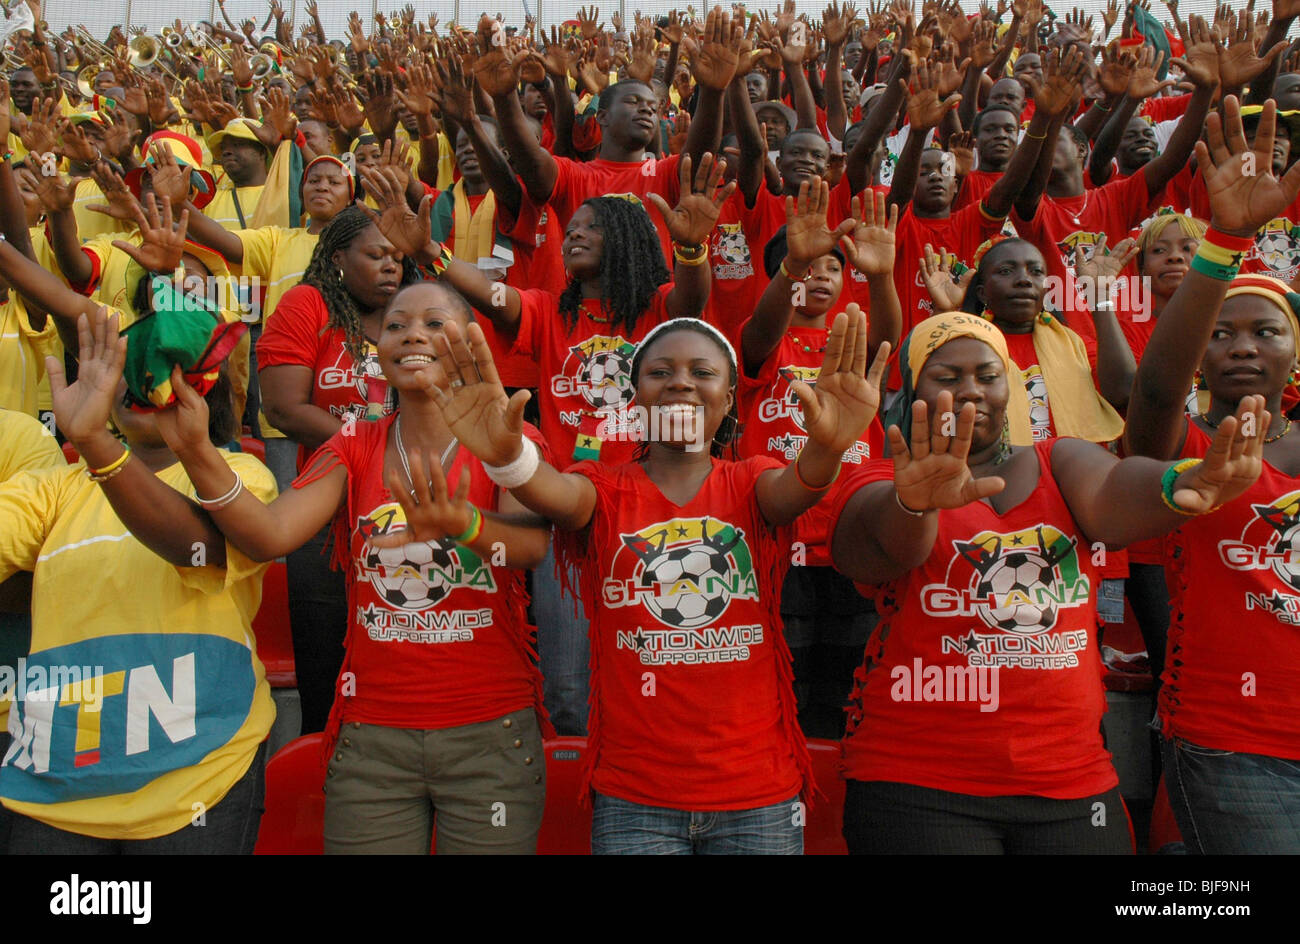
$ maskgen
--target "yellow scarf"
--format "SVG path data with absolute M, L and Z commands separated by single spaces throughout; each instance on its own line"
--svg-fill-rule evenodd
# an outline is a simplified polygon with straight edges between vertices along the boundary
M 1110 442 L 1123 434 L 1123 420 L 1099 392 L 1094 383 L 1085 347 L 1080 337 L 1057 318 L 1049 315 L 1035 320 L 1032 338 L 1047 392 L 1048 404 L 1056 434 L 1101 443 Z M 1016 427 L 1013 422 L 1012 445 L 1032 445 L 1032 438 L 1021 440 L 1016 437 Z M 1028 398 L 1012 396 L 1012 401 L 1027 410 Z M 1011 367 L 1021 376 L 1018 366 L 1012 360 Z
M 452 188 L 454 203 L 453 223 L 454 243 L 454 256 L 480 268 L 492 265 L 496 238 L 495 211 L 495 194 L 489 189 L 481 201 L 477 210 L 471 213 L 464 180 L 456 182 Z

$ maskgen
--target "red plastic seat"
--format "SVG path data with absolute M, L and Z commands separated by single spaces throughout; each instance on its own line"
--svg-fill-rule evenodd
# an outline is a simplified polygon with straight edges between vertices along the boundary
M 261 606 L 253 622 L 259 657 L 265 666 L 268 683 L 274 688 L 295 688 L 297 684 L 289 614 L 286 565 L 277 560 L 271 564 L 264 575 Z
M 839 772 L 838 763 L 841 755 L 839 741 L 808 739 L 808 749 L 812 759 L 814 778 L 822 796 L 808 808 L 804 836 L 805 855 L 847 855 L 847 846 L 842 834 L 843 810 L 847 783 Z
M 1159 854 L 1166 851 L 1169 847 L 1179 846 L 1184 842 L 1171 806 L 1164 777 L 1162 776 L 1157 787 L 1152 813 L 1148 849 L 1151 854 Z
M 546 805 L 538 842 L 538 853 L 545 855 L 589 855 L 592 814 L 590 807 L 581 804 L 580 783 L 588 739 L 581 737 L 559 737 L 545 741 L 547 780 Z
M 265 444 L 263 441 L 251 436 L 245 436 L 240 440 L 241 449 L 243 452 L 254 456 L 264 463 L 266 458 L 265 451 Z
M 323 835 L 325 762 L 323 752 L 323 733 L 315 733 L 297 738 L 278 751 L 267 764 L 265 808 L 254 854 L 265 855 L 320 855 L 323 851 Z

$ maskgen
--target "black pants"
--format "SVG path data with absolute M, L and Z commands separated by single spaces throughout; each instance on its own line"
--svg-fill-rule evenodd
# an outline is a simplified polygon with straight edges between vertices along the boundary
M 843 830 L 850 854 L 1132 854 L 1128 820 L 1118 787 L 1098 796 L 1075 800 L 1060 800 L 1031 796 L 977 797 L 907 784 L 848 780 L 846 793 Z
M 301 707 L 303 735 L 323 731 L 334 699 L 336 683 L 344 655 L 343 645 L 348 625 L 348 616 L 345 574 L 331 569 L 323 551 L 329 530 L 328 526 L 304 545 L 286 557 L 287 586 L 295 664 Z

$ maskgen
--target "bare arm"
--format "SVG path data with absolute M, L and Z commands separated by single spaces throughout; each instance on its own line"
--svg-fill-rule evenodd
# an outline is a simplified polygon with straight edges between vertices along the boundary
M 314 381 L 313 367 L 285 364 L 265 367 L 259 370 L 258 377 L 262 393 L 262 406 L 268 420 L 272 425 L 306 448 L 309 455 L 337 432 L 343 424 L 327 410 L 311 404 L 311 398 Z

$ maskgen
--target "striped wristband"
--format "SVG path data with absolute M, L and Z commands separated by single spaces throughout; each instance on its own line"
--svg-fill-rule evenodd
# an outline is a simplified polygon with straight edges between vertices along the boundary
M 1226 234 L 1210 228 L 1201 240 L 1198 250 L 1191 263 L 1192 269 L 1208 277 L 1222 281 L 1232 281 L 1237 275 L 1245 254 L 1253 243 L 1253 237 L 1239 237 Z

